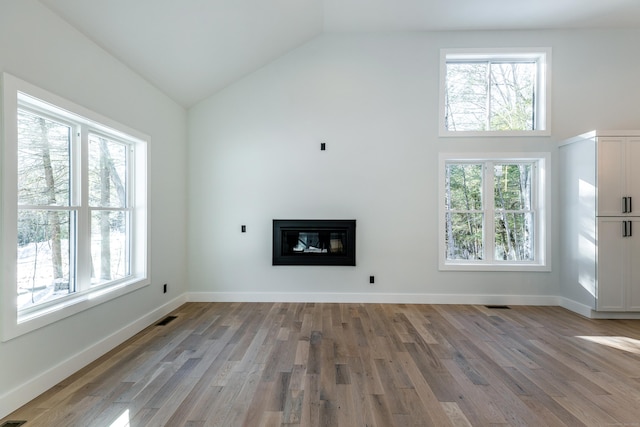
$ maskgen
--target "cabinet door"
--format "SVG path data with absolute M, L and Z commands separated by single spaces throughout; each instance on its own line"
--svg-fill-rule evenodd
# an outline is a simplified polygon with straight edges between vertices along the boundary
M 633 138 L 628 138 L 626 142 L 625 158 L 626 178 L 626 195 L 632 199 L 629 202 L 630 214 L 634 216 L 640 216 L 640 137 Z
M 640 218 L 635 218 L 632 224 L 632 236 L 626 240 L 628 252 L 629 268 L 629 277 L 627 285 L 626 300 L 625 309 L 628 311 L 640 311 Z M 640 212 L 640 202 L 638 208 L 638 212 Z
M 597 200 L 598 216 L 618 216 L 623 215 L 624 207 L 624 201 L 623 197 L 628 197 L 627 193 L 626 158 L 626 139 L 621 137 L 600 137 L 597 142 Z M 640 199 L 637 199 L 638 208 L 640 211 Z
M 624 237 L 624 225 L 626 218 L 599 218 L 597 233 L 597 291 L 596 310 L 601 311 L 625 311 L 626 284 L 628 275 L 627 269 L 628 263 L 626 259 L 628 251 L 626 249 L 629 237 Z M 640 225 L 636 233 L 640 236 Z

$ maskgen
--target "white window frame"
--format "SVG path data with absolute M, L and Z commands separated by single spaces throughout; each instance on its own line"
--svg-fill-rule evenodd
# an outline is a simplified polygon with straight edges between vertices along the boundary
M 439 270 L 465 271 L 551 271 L 550 220 L 550 193 L 549 189 L 550 161 L 550 153 L 439 153 L 439 213 L 438 230 L 439 242 Z M 448 260 L 446 254 L 446 208 L 445 204 L 446 190 L 445 176 L 447 163 L 475 163 L 484 163 L 490 162 L 502 163 L 517 162 L 528 162 L 537 164 L 532 199 L 532 210 L 535 210 L 534 261 L 513 261 L 493 260 L 493 243 L 486 244 L 494 241 L 494 230 L 489 228 L 487 218 L 493 214 L 493 206 L 488 206 L 488 201 L 485 197 L 483 208 L 485 220 L 483 225 L 485 256 L 485 260 Z M 494 191 L 489 182 L 493 183 L 493 171 L 487 171 L 483 185 L 483 194 Z
M 19 79 L 7 73 L 2 73 L 2 119 L 3 123 L 1 176 L 2 180 L 2 208 L 1 249 L 2 284 L 0 288 L 2 319 L 2 341 L 9 340 L 146 286 L 150 284 L 149 269 L 148 171 L 147 162 L 149 137 L 54 94 Z M 18 210 L 17 167 L 17 121 L 18 109 L 25 107 L 30 110 L 53 113 L 54 117 L 79 125 L 82 140 L 88 132 L 107 134 L 112 138 L 126 142 L 131 148 L 132 177 L 131 253 L 131 275 L 123 280 L 113 281 L 101 286 L 78 285 L 78 292 L 23 310 L 18 311 L 16 294 L 17 272 L 17 214 Z M 87 254 L 78 253 L 78 270 L 86 268 Z M 73 209 L 89 212 L 85 193 L 82 203 Z M 86 228 L 78 230 L 78 239 L 91 239 Z
M 551 136 L 551 55 L 552 51 L 551 47 L 535 48 L 523 48 L 457 49 L 440 49 L 440 58 L 439 101 L 439 137 L 481 137 L 494 136 L 508 137 L 521 136 Z M 498 130 L 476 131 L 454 131 L 446 129 L 446 87 L 447 61 L 456 61 L 458 60 L 467 61 L 504 60 L 508 61 L 529 60 L 536 61 L 538 68 L 537 72 L 535 113 L 536 121 L 534 130 L 514 130 L 502 131 Z

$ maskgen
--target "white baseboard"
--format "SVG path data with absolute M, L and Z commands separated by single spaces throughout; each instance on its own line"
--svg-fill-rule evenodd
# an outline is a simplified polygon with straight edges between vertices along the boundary
M 596 311 L 591 307 L 562 297 L 560 306 L 588 318 L 597 319 L 632 319 L 630 320 L 640 319 L 640 312 L 602 312 Z
M 600 312 L 592 311 L 591 315 L 590 317 L 594 319 L 605 319 L 632 320 L 636 320 L 640 319 L 640 313 L 636 312 Z
M 494 305 L 531 305 L 554 306 L 560 305 L 559 297 L 554 296 L 492 295 L 446 294 L 368 293 L 316 293 L 246 292 L 189 292 L 186 299 L 191 302 L 301 302 L 334 303 L 380 303 L 455 304 Z
M 534 295 L 507 295 L 497 294 L 489 295 L 481 294 L 477 295 L 469 294 L 411 294 L 401 293 L 397 294 L 387 293 L 320 293 L 246 292 L 191 292 L 186 295 L 189 302 L 304 302 L 327 303 L 370 303 L 433 304 L 503 305 L 559 306 L 588 318 L 601 319 L 640 319 L 640 313 L 628 312 L 596 312 L 591 307 L 560 296 Z
M 55 366 L 40 374 L 21 385 L 0 395 L 0 418 L 5 417 L 9 414 L 28 402 L 103 355 L 183 304 L 187 301 L 186 294 L 182 294 L 176 298 L 148 313 L 112 334 Z
M 594 311 L 590 306 L 562 297 L 560 299 L 560 306 L 573 312 L 588 318 L 592 318 Z

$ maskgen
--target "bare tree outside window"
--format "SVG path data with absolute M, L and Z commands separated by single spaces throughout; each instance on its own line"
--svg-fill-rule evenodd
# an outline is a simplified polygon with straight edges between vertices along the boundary
M 453 61 L 446 63 L 445 98 L 445 128 L 451 131 L 480 131 L 535 130 L 535 95 L 537 75 L 537 62 L 507 61 Z
M 74 291 L 73 285 L 72 260 L 73 246 L 69 244 L 70 228 L 72 224 L 73 213 L 70 208 L 71 189 L 70 185 L 71 175 L 71 127 L 24 110 L 19 110 L 18 115 L 18 240 L 17 244 L 18 258 L 18 281 L 17 286 L 19 305 L 23 307 L 59 297 Z
M 130 268 L 128 260 L 129 246 L 129 238 L 127 233 L 129 218 L 126 188 L 128 149 L 127 145 L 91 133 L 89 137 L 89 202 L 92 210 L 91 225 L 92 283 L 100 283 L 122 278 L 130 275 Z M 96 265 L 99 271 L 95 271 Z

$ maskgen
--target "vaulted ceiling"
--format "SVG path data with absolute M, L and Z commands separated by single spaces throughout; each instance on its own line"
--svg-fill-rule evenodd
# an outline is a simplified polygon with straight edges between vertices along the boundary
M 448 30 L 484 30 L 640 27 L 640 0 L 107 0 L 38 0 L 43 4 L 182 105 L 189 107 L 294 48 L 325 32 L 429 31 Z

